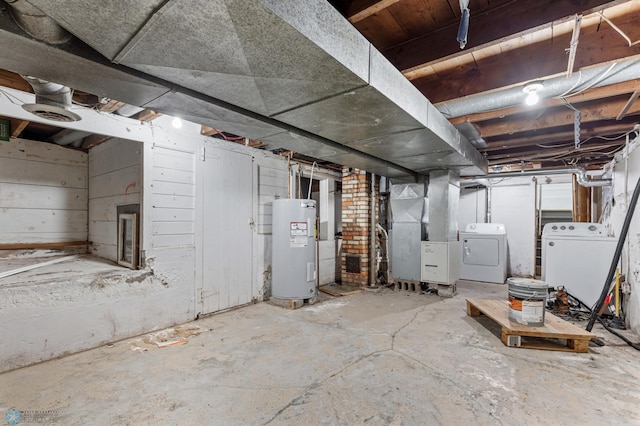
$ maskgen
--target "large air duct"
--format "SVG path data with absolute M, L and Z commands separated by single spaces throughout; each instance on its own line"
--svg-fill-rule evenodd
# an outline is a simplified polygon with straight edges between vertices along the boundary
M 604 65 L 573 73 L 571 77 L 562 76 L 543 81 L 543 88 L 537 92 L 540 98 L 549 98 L 567 96 L 592 88 L 602 87 L 635 79 L 640 78 L 640 59 L 636 58 L 620 62 Z M 521 86 L 517 86 L 505 90 L 468 96 L 454 101 L 441 103 L 436 107 L 446 118 L 453 118 L 488 111 L 506 108 L 523 104 L 525 96 Z
M 21 105 L 25 110 L 44 119 L 61 122 L 71 122 L 78 121 L 82 118 L 71 111 L 71 103 L 72 97 L 70 88 L 59 84 L 50 82 L 29 76 L 22 76 L 32 87 L 36 96 L 36 102 L 33 104 L 27 104 Z
M 55 21 L 36 7 L 24 0 L 4 0 L 11 6 L 10 13 L 13 19 L 19 27 L 32 37 L 48 44 L 60 44 L 69 41 L 73 36 Z

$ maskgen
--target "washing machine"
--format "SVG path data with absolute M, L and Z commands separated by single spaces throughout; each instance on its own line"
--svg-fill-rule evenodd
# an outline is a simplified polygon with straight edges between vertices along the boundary
M 505 225 L 496 223 L 472 223 L 467 225 L 464 231 L 460 232 L 461 249 L 460 260 L 460 279 L 504 284 L 507 276 L 507 235 Z
M 564 222 L 560 223 L 549 223 L 544 226 L 542 237 L 542 280 L 546 281 L 549 287 L 556 288 L 562 286 L 571 294 L 590 307 L 594 306 L 600 295 L 604 286 L 617 243 L 617 238 L 609 236 L 604 225 L 596 223 L 585 223 Z

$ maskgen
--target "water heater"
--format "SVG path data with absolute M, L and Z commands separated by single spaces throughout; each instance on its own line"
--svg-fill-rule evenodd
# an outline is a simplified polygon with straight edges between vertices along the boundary
M 280 299 L 308 299 L 317 295 L 316 280 L 316 254 L 315 233 L 316 201 L 309 199 L 280 199 L 273 201 L 272 215 L 272 297 Z

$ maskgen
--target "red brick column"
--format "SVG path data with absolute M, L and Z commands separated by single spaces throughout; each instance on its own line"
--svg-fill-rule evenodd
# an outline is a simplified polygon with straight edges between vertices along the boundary
M 370 244 L 371 226 L 371 174 L 355 169 L 351 169 L 343 167 L 342 188 L 342 267 L 341 277 L 343 283 L 352 285 L 365 286 L 369 283 Z M 379 189 L 379 179 L 376 179 L 376 201 L 375 206 L 376 224 L 378 219 Z

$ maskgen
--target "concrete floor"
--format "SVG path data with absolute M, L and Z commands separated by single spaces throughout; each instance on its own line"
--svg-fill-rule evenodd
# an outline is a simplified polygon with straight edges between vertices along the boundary
M 598 328 L 597 333 L 607 339 L 609 346 L 591 348 L 588 354 L 508 348 L 502 344 L 489 320 L 466 317 L 465 297 L 496 298 L 506 295 L 506 286 L 460 282 L 457 296 L 451 299 L 385 290 L 380 293 L 365 292 L 347 297 L 327 299 L 315 305 L 292 311 L 262 303 L 196 321 L 194 329 L 205 331 L 189 337 L 186 344 L 160 348 L 139 337 L 0 375 L 0 416 L 12 407 L 21 410 L 54 410 L 60 424 L 76 425 L 181 424 L 337 424 L 406 425 L 511 424 L 640 424 L 640 354 Z

